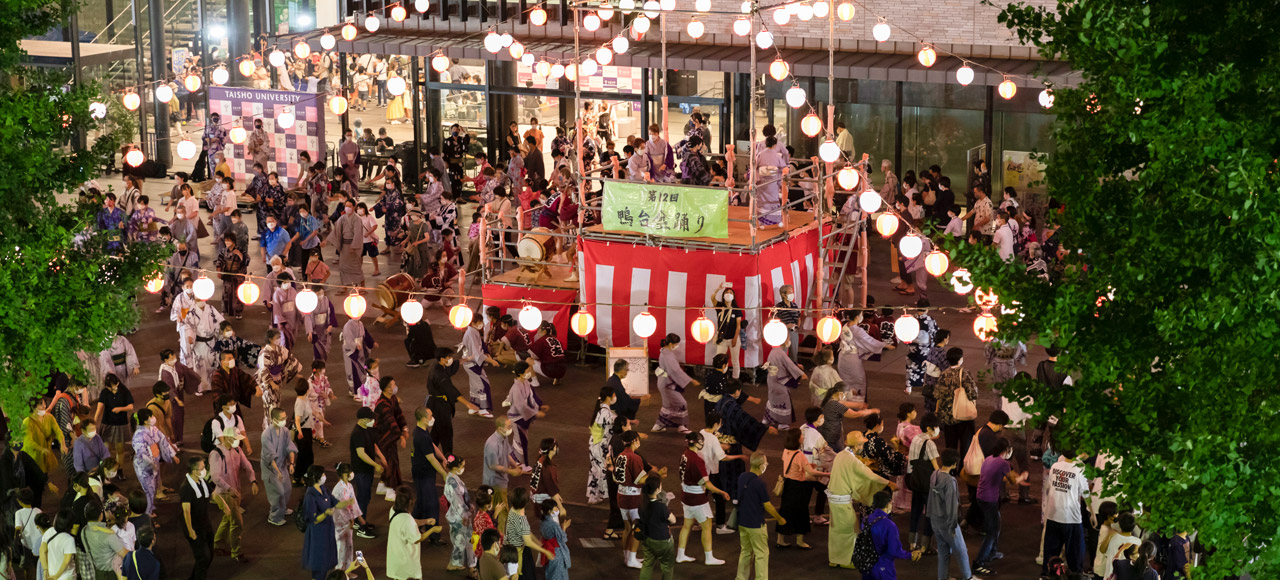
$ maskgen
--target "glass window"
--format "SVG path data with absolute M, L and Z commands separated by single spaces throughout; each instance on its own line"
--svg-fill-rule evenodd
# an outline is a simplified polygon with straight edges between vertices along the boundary
M 984 112 L 980 110 L 968 110 L 930 107 L 904 107 L 903 154 L 903 168 L 899 168 L 900 175 L 909 169 L 915 169 L 917 173 L 935 164 L 941 167 L 942 175 L 949 177 L 958 202 L 965 200 L 970 193 L 967 189 L 968 177 L 970 173 L 970 150 L 983 147 L 983 132 Z
M 472 137 L 472 154 L 485 151 L 488 138 L 487 123 L 487 108 L 484 91 L 443 89 L 440 91 L 442 111 L 441 117 L 442 125 L 439 129 L 440 140 L 446 138 L 452 125 L 458 124 Z
M 668 133 L 673 147 L 686 137 L 693 127 L 692 113 L 700 113 L 704 120 L 704 133 L 709 152 L 720 153 L 723 149 L 720 139 L 720 107 L 708 105 L 696 105 L 684 103 L 670 105 L 668 111 Z M 660 124 L 661 120 L 660 117 L 653 120 Z M 658 115 L 662 114 L 659 108 Z
M 878 183 L 883 180 L 883 176 L 879 171 L 881 159 L 893 160 L 895 153 L 895 107 L 890 100 L 890 104 L 838 104 L 836 111 L 836 121 L 844 123 L 854 140 L 854 162 L 860 160 L 864 152 L 870 155 L 871 180 Z M 901 176 L 903 171 L 898 169 L 894 172 Z M 909 167 L 913 166 L 904 158 Z
M 454 58 L 449 68 L 439 74 L 439 82 L 453 84 L 467 84 L 484 85 L 486 82 L 485 61 L 477 59 L 458 59 Z

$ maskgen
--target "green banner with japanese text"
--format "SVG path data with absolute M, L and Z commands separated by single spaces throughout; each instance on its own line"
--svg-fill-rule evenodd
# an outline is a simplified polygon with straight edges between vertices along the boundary
M 725 189 L 668 184 L 613 181 L 605 181 L 602 211 L 604 231 L 626 231 L 666 237 L 704 238 L 728 238 L 728 195 Z

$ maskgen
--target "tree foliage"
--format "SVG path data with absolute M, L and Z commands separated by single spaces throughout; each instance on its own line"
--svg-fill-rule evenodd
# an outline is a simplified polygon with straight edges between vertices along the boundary
M 89 103 L 111 101 L 96 85 L 72 86 L 70 70 L 26 68 L 17 42 L 25 35 L 60 25 L 75 7 L 48 0 L 15 0 L 0 17 L 0 202 L 0 337 L 0 403 L 10 418 L 19 419 L 29 411 L 31 399 L 45 393 L 53 370 L 84 376 L 76 351 L 95 353 L 106 346 L 117 332 L 133 327 L 137 319 L 134 300 L 144 278 L 155 274 L 165 249 L 157 244 L 134 245 L 115 256 L 105 251 L 105 239 L 94 230 L 94 216 L 101 207 L 77 201 L 76 190 L 94 176 L 133 131 L 117 104 L 106 118 L 99 120 L 90 117 Z M 77 150 L 72 145 L 77 131 L 92 132 L 96 137 L 88 149 Z M 15 419 L 10 426 L 17 429 L 21 423 Z
M 999 18 L 1045 57 L 1067 60 L 1080 74 L 1078 85 L 1053 87 L 1057 151 L 1047 165 L 1047 186 L 1066 211 L 1052 215 L 1067 255 L 1063 277 L 1051 285 L 1024 274 L 1020 266 L 1002 263 L 991 250 L 955 246 L 953 258 L 970 269 L 979 285 L 993 287 L 1004 305 L 1017 304 L 1018 314 L 1000 317 L 1001 338 L 1029 338 L 1066 349 L 1058 365 L 1080 376 L 1073 389 L 1054 393 L 1037 384 L 1018 383 L 1012 390 L 1035 401 L 1035 409 L 1061 419 L 1058 432 L 1082 451 L 1107 454 L 1120 461 L 1105 473 L 1122 505 L 1143 506 L 1146 527 L 1164 532 L 1196 531 L 1211 550 L 1209 578 L 1249 570 L 1255 578 L 1280 578 L 1280 462 L 1275 459 L 1280 436 L 1272 418 L 1280 407 L 1280 218 L 1276 160 L 1280 155 L 1280 57 L 1280 5 L 1270 1 L 1174 1 L 1087 0 L 1060 3 L 1049 9 L 1017 4 L 1005 6 Z

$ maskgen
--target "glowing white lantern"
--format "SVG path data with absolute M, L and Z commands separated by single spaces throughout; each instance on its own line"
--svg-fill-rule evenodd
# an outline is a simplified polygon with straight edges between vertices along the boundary
M 438 55 L 432 58 L 431 63 L 432 69 L 439 73 L 444 72 L 448 69 L 451 63 L 450 59 L 446 56 L 442 55 Z
M 675 10 L 676 6 L 675 0 L 659 0 L 660 7 L 662 11 L 666 12 L 670 12 Z
M 690 331 L 690 336 L 696 341 L 702 344 L 706 344 L 714 337 L 715 331 L 715 327 L 713 323 L 704 316 L 700 316 L 691 324 Z
M 601 25 L 601 20 L 599 16 L 593 12 L 594 13 L 588 13 L 583 19 L 583 28 L 590 32 L 593 32 L 599 29 Z
M 136 92 L 127 92 L 122 98 L 122 103 L 128 111 L 132 111 L 137 110 L 141 103 L 141 98 Z
M 540 5 L 531 11 L 529 17 L 531 23 L 536 26 L 542 26 L 546 24 L 548 17 L 547 12 Z
M 1055 98 L 1051 90 L 1046 88 L 1040 92 L 1038 99 L 1041 106 L 1047 109 L 1053 106 Z
M 974 286 L 972 280 L 970 272 L 964 268 L 959 268 L 951 274 L 950 284 L 956 293 L 963 295 L 973 290 Z
M 810 21 L 815 15 L 813 7 L 806 3 L 802 3 L 796 6 L 796 16 L 802 21 Z
M 224 68 L 220 67 L 212 71 L 211 76 L 211 81 L 216 85 L 221 86 L 229 82 L 229 72 Z
M 841 156 L 841 150 L 834 140 L 828 139 L 819 146 L 819 156 L 824 162 L 833 163 Z
M 818 1 L 813 6 L 813 16 L 817 18 L 827 18 L 830 10 L 830 4 L 825 1 Z
M 285 53 L 277 49 L 269 53 L 268 60 L 270 65 L 277 68 L 285 66 L 286 60 Z
M 771 77 L 776 81 L 782 81 L 789 75 L 790 71 L 788 63 L 780 57 L 774 60 L 770 65 L 768 70 Z
M 391 17 L 394 21 L 399 22 L 403 22 L 407 16 L 407 12 L 403 6 L 395 6 L 391 11 Z
M 184 139 L 180 142 L 179 142 L 176 148 L 179 157 L 184 160 L 188 160 L 194 157 L 197 152 L 197 145 L 189 139 Z
M 1003 99 L 1010 100 L 1015 96 L 1017 89 L 1016 85 L 1007 77 L 1005 77 L 998 87 L 998 92 Z
M 844 21 L 849 21 L 856 15 L 856 8 L 852 3 L 844 2 L 837 7 L 837 17 Z
M 467 327 L 473 319 L 474 314 L 472 309 L 463 302 L 451 308 L 449 315 L 450 324 L 456 329 L 460 330 Z
M 910 343 L 916 340 L 920 332 L 920 325 L 918 320 L 914 317 L 904 313 L 904 314 L 894 321 L 894 333 L 896 338 L 903 343 Z
M 594 316 L 583 307 L 580 307 L 578 311 L 570 318 L 570 329 L 576 334 L 581 337 L 585 337 L 594 329 L 595 323 Z
M 348 103 L 344 96 L 335 96 L 330 99 L 329 107 L 332 113 L 336 115 L 342 115 L 348 110 Z
M 229 132 L 229 138 L 233 144 L 243 144 L 247 137 L 247 131 L 242 127 L 233 127 Z
M 535 64 L 535 56 L 531 53 L 525 52 L 520 59 L 521 62 L 524 66 L 531 67 Z
M 936 277 L 940 276 L 945 273 L 949 266 L 949 257 L 944 253 L 935 249 L 926 256 L 925 263 L 926 270 L 932 275 Z
M 546 77 L 549 75 L 551 68 L 551 64 L 544 60 L 540 60 L 535 66 L 535 71 L 539 76 Z
M 503 48 L 502 45 L 501 36 L 495 32 L 491 31 L 484 37 L 483 44 L 486 50 L 493 54 L 495 54 Z
M 276 122 L 279 126 L 285 129 L 289 129 L 295 124 L 296 118 L 295 113 L 288 109 L 286 109 L 277 115 Z
M 607 21 L 611 20 L 614 13 L 613 7 L 608 0 L 603 0 L 596 11 L 602 20 Z
M 543 321 L 542 314 L 538 308 L 532 305 L 527 304 L 523 306 L 518 314 L 518 321 L 521 327 L 528 331 L 533 331 L 539 328 Z
M 626 53 L 629 48 L 629 40 L 623 36 L 619 36 L 614 38 L 611 44 L 614 52 L 618 54 Z
M 876 221 L 876 227 L 878 232 L 885 238 L 891 237 L 897 230 L 899 226 L 899 218 L 894 214 L 886 212 L 880 215 Z
M 649 18 L 641 16 L 633 20 L 632 25 L 632 29 L 637 33 L 642 34 L 647 33 L 651 26 L 651 22 Z
M 173 98 L 174 94 L 173 89 L 166 84 L 161 84 L 155 89 L 154 94 L 156 101 L 163 103 L 167 103 Z
M 344 300 L 344 310 L 349 317 L 354 319 L 358 319 L 362 317 L 366 310 L 367 304 L 363 296 L 353 293 Z
M 689 36 L 695 39 L 701 38 L 705 32 L 705 25 L 695 18 L 693 18 L 687 26 L 687 32 Z
M 761 49 L 768 49 L 772 47 L 774 43 L 774 38 L 771 32 L 767 30 L 763 30 L 756 34 L 756 44 Z
M 310 289 L 304 289 L 299 291 L 295 298 L 295 305 L 298 311 L 304 314 L 308 314 L 314 312 L 318 304 L 318 298 L 315 292 Z
M 554 79 L 558 79 L 565 75 L 565 67 L 559 63 L 555 63 L 557 64 L 552 65 L 549 71 L 550 78 Z
M 657 321 L 655 317 L 646 310 L 638 315 L 634 318 L 632 328 L 636 335 L 643 339 L 646 339 L 653 335 L 657 327 Z
M 320 44 L 323 50 L 333 50 L 336 45 L 336 39 L 331 33 L 325 32 L 320 38 Z
M 967 65 L 967 63 L 956 71 L 956 76 L 957 82 L 963 86 L 969 85 L 974 79 L 975 74 L 973 69 Z
M 376 16 L 370 15 L 364 20 L 364 24 L 367 31 L 371 33 L 375 32 L 379 29 L 380 25 L 380 20 Z
M 695 10 L 698 12 L 710 12 L 712 4 L 710 0 L 695 0 Z
M 733 30 L 736 35 L 743 37 L 747 36 L 752 31 L 752 23 L 747 17 L 740 17 L 733 23 Z
M 517 41 L 507 48 L 511 57 L 516 60 L 521 60 L 525 53 L 525 48 L 523 44 Z
M 347 23 L 342 27 L 341 31 L 341 35 L 345 41 L 353 41 L 357 34 L 357 29 L 353 23 Z
M 852 167 L 846 166 L 837 173 L 837 181 L 841 188 L 848 190 L 854 189 L 858 184 L 860 180 L 860 176 L 856 170 Z
M 989 342 L 998 328 L 996 318 L 989 312 L 982 312 L 975 320 L 973 327 L 975 335 L 983 342 Z
M 806 94 L 803 88 L 796 85 L 794 85 L 786 91 L 785 96 L 786 102 L 793 108 L 799 108 L 805 104 Z
M 430 3 L 429 0 L 415 0 L 414 5 L 416 11 L 420 13 L 424 13 L 428 11 L 430 7 Z
M 883 201 L 879 193 L 873 190 L 866 190 L 859 195 L 858 203 L 860 208 L 867 213 L 875 213 L 882 207 Z
M 913 234 L 909 234 L 902 238 L 899 245 L 899 249 L 904 258 L 911 259 L 919 255 L 923 247 L 923 241 L 919 235 Z
M 833 316 L 829 315 L 819 320 L 815 327 L 815 331 L 818 337 L 823 343 L 829 344 L 839 339 L 841 329 L 841 325 L 838 319 Z
M 609 65 L 613 60 L 613 52 L 607 47 L 600 47 L 595 52 L 595 60 L 602 65 Z
M 404 94 L 406 90 L 406 82 L 404 78 L 396 76 L 387 78 L 386 82 L 386 86 L 388 93 L 394 96 L 399 96 Z
M 776 9 L 773 13 L 773 20 L 779 25 L 786 25 L 790 20 L 791 14 L 785 7 Z
M 256 70 L 256 65 L 253 60 L 246 58 L 239 63 L 238 68 L 243 77 L 250 77 Z
M 193 93 L 200 90 L 202 83 L 201 76 L 194 74 L 190 74 L 185 77 L 183 81 L 184 86 L 189 92 Z
M 157 277 L 147 280 L 144 287 L 148 293 L 155 294 L 164 288 L 164 280 L 163 275 L 158 275 Z
M 411 299 L 403 303 L 400 308 L 400 314 L 404 322 L 409 325 L 414 325 L 418 323 L 422 320 L 424 313 L 424 309 L 421 302 Z
M 802 119 L 800 126 L 803 133 L 809 137 L 815 137 L 822 129 L 822 123 L 819 117 L 813 112 L 811 112 Z
M 873 27 L 873 37 L 879 42 L 883 42 L 889 39 L 891 32 L 890 26 L 884 21 L 882 20 Z
M 193 293 L 196 298 L 200 300 L 207 300 L 213 296 L 215 287 L 214 282 L 202 273 L 193 283 Z
M 133 149 L 126 154 L 124 158 L 126 163 L 133 167 L 137 167 L 145 161 L 145 155 L 141 150 Z
M 308 43 L 300 40 L 294 46 L 294 54 L 299 59 L 305 59 L 309 57 L 312 52 Z
M 580 72 L 582 76 L 588 77 L 592 76 L 598 72 L 598 63 L 592 58 L 586 58 L 580 66 Z
M 917 58 L 920 63 L 921 64 L 926 67 L 930 67 L 937 61 L 937 55 L 935 49 L 930 45 L 926 44 L 918 53 Z
M 107 113 L 107 106 L 105 103 L 94 101 L 88 107 L 91 119 L 101 119 L 105 117 Z
M 644 16 L 650 19 L 656 18 L 660 15 L 661 7 L 660 3 L 656 0 L 648 0 L 643 3 Z
M 762 334 L 765 341 L 769 346 L 777 347 L 781 345 L 787 340 L 788 330 L 785 324 L 775 317 L 769 320 L 762 329 Z

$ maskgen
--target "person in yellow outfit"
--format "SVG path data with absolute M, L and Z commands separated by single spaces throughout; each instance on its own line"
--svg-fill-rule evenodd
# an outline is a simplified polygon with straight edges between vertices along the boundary
M 62 433 L 52 415 L 48 413 L 43 401 L 38 401 L 35 408 L 29 416 L 23 420 L 24 437 L 23 442 L 23 452 L 30 456 L 45 473 L 50 473 L 58 464 L 52 445 L 56 440 L 59 444 L 59 449 L 67 450 L 68 443 L 62 439 Z

